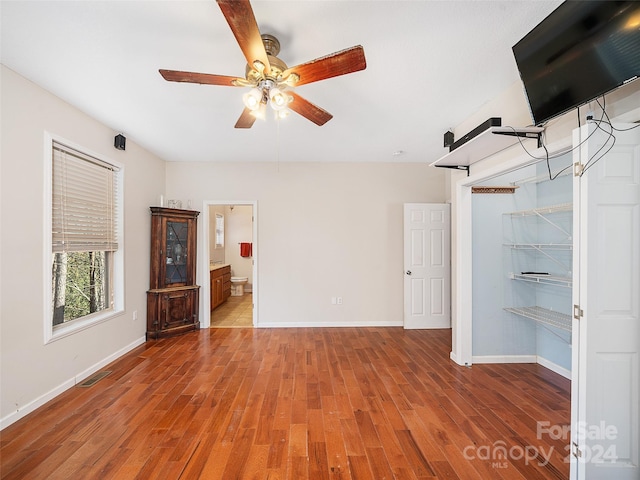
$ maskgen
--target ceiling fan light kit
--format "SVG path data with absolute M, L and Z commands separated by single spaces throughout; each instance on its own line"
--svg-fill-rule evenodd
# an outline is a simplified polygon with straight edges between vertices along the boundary
M 283 91 L 276 87 L 271 88 L 269 93 L 271 105 L 273 109 L 277 111 L 285 109 L 292 100 L 292 98 Z
M 260 105 L 263 100 L 263 93 L 259 88 L 254 87 L 248 92 L 243 95 L 243 102 L 245 106 L 249 109 L 253 111 L 259 109 Z
M 283 118 L 293 111 L 320 126 L 324 124 L 332 118 L 331 114 L 292 91 L 294 87 L 366 69 L 366 63 L 363 46 L 355 46 L 290 68 L 277 56 L 280 51 L 280 41 L 272 35 L 260 33 L 249 0 L 216 0 L 220 7 L 247 61 L 245 78 L 190 72 L 160 69 L 160 73 L 166 81 L 240 87 L 251 87 L 250 91 L 243 95 L 244 109 L 234 128 L 251 128 L 256 118 L 264 118 L 266 113 L 266 104 L 270 104 L 277 118 Z
M 257 109 L 251 111 L 251 114 L 256 118 L 263 120 L 266 118 L 266 103 L 262 102 Z

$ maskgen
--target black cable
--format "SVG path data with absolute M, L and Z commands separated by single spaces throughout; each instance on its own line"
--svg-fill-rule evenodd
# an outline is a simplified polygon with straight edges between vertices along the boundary
M 600 160 L 607 154 L 611 151 L 616 142 L 616 138 L 613 134 L 613 130 L 609 131 L 604 130 L 600 125 L 600 123 L 607 123 L 605 122 L 596 122 L 596 127 L 601 130 L 605 133 L 609 135 L 603 144 L 588 161 L 584 166 L 580 175 L 581 176 L 590 168 L 594 165 Z M 610 139 L 614 139 L 613 140 L 610 147 L 605 151 L 601 155 L 597 156 L 607 145 Z
M 550 160 L 561 157 L 566 154 L 572 152 L 582 146 L 598 129 L 609 135 L 603 144 L 587 162 L 582 169 L 581 176 L 607 154 L 612 149 L 616 142 L 616 138 L 613 132 L 618 131 L 622 132 L 640 128 L 640 123 L 631 127 L 622 129 L 614 127 L 606 111 L 606 98 L 603 94 L 602 103 L 597 98 L 596 101 L 602 112 L 599 120 L 591 119 L 597 128 L 592 131 L 585 139 L 569 150 L 556 155 L 549 155 L 548 149 L 542 140 L 546 131 L 546 126 L 541 135 L 541 145 L 545 152 L 545 157 L 537 157 L 528 151 L 517 131 L 514 127 L 508 126 L 505 128 L 510 128 L 514 133 L 521 147 L 529 157 L 535 160 L 545 160 L 546 162 L 550 180 L 553 181 L 565 171 L 572 167 L 573 163 L 559 170 L 554 176 L 551 172 Z M 613 140 L 611 145 L 605 152 L 598 156 L 598 155 L 607 145 L 612 138 Z M 580 106 L 577 107 L 578 117 L 578 126 L 581 127 L 580 116 Z M 602 124 L 608 125 L 612 131 L 607 131 L 601 127 Z
M 571 164 L 564 168 L 559 171 L 554 177 L 551 172 L 549 159 L 559 158 L 568 153 L 578 148 L 581 144 L 565 152 L 555 155 L 550 155 L 546 146 L 542 140 L 541 145 L 545 152 L 545 157 L 537 157 L 530 153 L 524 145 L 515 128 L 511 126 L 507 126 L 504 128 L 509 128 L 513 130 L 514 134 L 518 140 L 522 149 L 534 160 L 545 160 L 546 162 L 550 180 L 554 180 L 562 173 L 573 165 Z
M 547 170 L 548 170 L 549 178 L 551 181 L 553 180 L 551 170 L 550 164 L 549 153 L 543 139 L 543 137 L 541 134 L 541 142 L 540 142 L 545 151 Z
M 600 122 L 602 122 L 605 115 L 607 119 L 610 123 L 610 119 L 608 115 L 607 113 L 606 115 L 606 98 L 603 94 L 602 100 L 603 98 L 603 104 L 600 103 L 599 99 L 596 99 L 597 104 L 599 105 L 603 112 L 603 116 L 601 116 Z
M 581 126 L 581 121 L 580 110 L 580 106 L 578 106 L 577 109 L 578 124 L 578 128 L 582 127 Z
M 580 175 L 582 176 L 586 171 L 594 165 L 608 153 L 612 149 L 616 142 L 616 138 L 613 134 L 614 128 L 606 111 L 606 100 L 603 95 L 603 103 L 602 105 L 598 99 L 596 101 L 602 110 L 603 114 L 598 122 L 594 122 L 597 128 L 598 129 L 609 135 L 603 144 L 587 162 L 584 166 Z M 598 155 L 607 145 L 610 139 L 613 139 L 611 146 L 603 153 L 599 157 Z M 609 126 L 611 130 L 609 131 L 604 130 L 601 125 L 603 123 Z M 606 116 L 607 121 L 602 120 Z
M 548 150 L 543 141 L 541 144 L 545 151 L 546 155 L 546 160 L 547 168 L 549 173 L 549 177 L 550 181 L 552 181 L 559 177 L 565 171 L 573 166 L 573 163 L 571 163 L 557 172 L 554 176 L 551 172 L 550 162 L 549 160 L 550 158 Z M 564 155 L 569 152 L 564 153 L 555 157 L 550 157 L 553 158 L 558 158 Z
M 626 128 L 622 129 L 614 127 L 615 126 L 611 123 L 603 120 L 603 121 L 600 122 L 605 124 L 609 125 L 612 130 L 615 131 L 621 132 L 628 131 L 638 128 L 640 128 L 640 123 L 637 124 L 629 128 Z
M 578 144 L 570 149 L 561 153 L 554 155 L 545 155 L 545 157 L 537 157 L 529 152 L 522 142 L 521 138 L 517 136 L 517 131 L 514 127 L 510 126 L 506 126 L 505 128 L 510 128 L 514 133 L 519 142 L 522 149 L 533 159 L 538 160 L 542 160 L 553 159 L 561 157 L 564 155 L 577 149 L 581 146 L 594 134 L 595 130 L 592 132 L 583 140 Z M 604 117 L 604 110 L 600 120 L 595 122 L 603 121 Z
M 595 129 L 583 140 L 569 150 L 556 155 L 549 155 L 548 151 L 543 141 L 541 144 L 545 151 L 545 157 L 537 157 L 529 152 L 518 135 L 514 127 L 509 126 L 505 128 L 511 128 L 518 139 L 521 147 L 532 159 L 539 160 L 545 160 L 547 163 L 547 168 L 549 172 L 549 176 L 550 180 L 554 180 L 563 172 L 572 166 L 571 164 L 560 170 L 554 177 L 551 172 L 549 160 L 561 157 L 566 154 L 574 151 L 583 145 L 596 131 Z M 601 107 L 602 113 L 599 120 L 592 120 L 597 124 L 601 122 L 608 123 L 604 121 L 605 116 L 609 119 L 605 109 L 606 105 L 606 99 L 604 95 L 602 97 L 604 103 L 604 107 L 598 99 L 597 104 Z M 579 112 L 579 106 L 578 108 L 578 114 Z
M 552 180 L 552 181 L 559 177 L 562 173 L 569 169 L 574 165 L 572 163 L 567 166 L 563 168 L 556 173 L 556 175 L 549 179 Z

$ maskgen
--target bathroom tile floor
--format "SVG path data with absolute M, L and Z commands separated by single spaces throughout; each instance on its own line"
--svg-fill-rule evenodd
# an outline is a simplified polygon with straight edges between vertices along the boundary
M 231 296 L 221 305 L 214 310 L 211 314 L 211 328 L 245 328 L 253 326 L 253 317 L 252 294 L 246 292 L 243 296 L 239 297 L 235 296 Z

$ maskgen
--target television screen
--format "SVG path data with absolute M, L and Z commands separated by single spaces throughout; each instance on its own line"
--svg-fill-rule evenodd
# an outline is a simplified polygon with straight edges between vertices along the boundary
M 536 27 L 513 47 L 513 52 L 527 96 L 534 124 L 538 126 L 566 111 L 584 104 L 640 76 L 640 1 L 565 1 Z

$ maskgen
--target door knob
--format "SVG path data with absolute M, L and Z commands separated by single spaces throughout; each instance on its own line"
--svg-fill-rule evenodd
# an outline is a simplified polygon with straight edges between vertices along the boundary
M 407 275 L 411 275 L 413 273 L 409 270 L 407 270 L 406 273 Z

